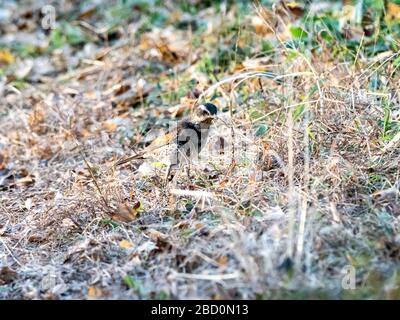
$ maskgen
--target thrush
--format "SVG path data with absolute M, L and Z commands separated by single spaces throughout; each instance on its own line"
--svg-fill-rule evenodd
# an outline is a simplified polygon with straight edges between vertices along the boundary
M 147 147 L 137 154 L 129 157 L 118 160 L 114 165 L 117 166 L 127 163 L 133 160 L 152 158 L 157 160 L 166 159 L 168 166 L 165 177 L 165 182 L 171 181 L 174 178 L 176 171 L 189 164 L 194 158 L 198 157 L 201 151 L 206 144 L 208 139 L 210 128 L 217 115 L 217 107 L 211 103 L 207 103 L 197 106 L 192 117 L 182 120 L 172 127 L 168 133 L 164 134 L 157 138 Z

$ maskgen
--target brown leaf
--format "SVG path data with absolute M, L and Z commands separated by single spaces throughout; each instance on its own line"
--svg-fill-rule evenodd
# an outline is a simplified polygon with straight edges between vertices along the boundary
M 111 95 L 117 96 L 122 94 L 126 92 L 131 89 L 131 85 L 125 81 L 125 83 L 119 83 L 115 84 L 110 88 L 104 91 L 104 95 L 108 95 L 113 94 Z M 131 79 L 130 81 L 132 81 Z
M 32 147 L 32 152 L 33 154 L 38 156 L 41 159 L 49 160 L 54 154 L 54 153 L 50 145 L 44 145 L 46 146 L 39 145 L 37 145 Z
M 17 180 L 17 185 L 20 186 L 28 186 L 34 184 L 35 181 L 33 177 L 29 176 L 25 177 L 24 177 Z
M 295 18 L 299 18 L 303 16 L 305 11 L 304 4 L 294 1 L 290 1 L 288 2 L 283 2 L 286 8 Z
M 155 85 L 147 83 L 141 87 L 137 88 L 133 88 L 130 90 L 117 96 L 116 96 L 112 99 L 112 103 L 117 106 L 123 111 L 129 107 L 138 103 L 150 93 L 155 87 Z
M 17 272 L 13 271 L 13 270 L 6 266 L 1 268 L 0 269 L 0 285 L 3 285 L 8 284 L 12 282 L 16 279 L 18 275 Z
M 5 169 L 7 165 L 8 157 L 5 151 L 1 152 L 0 153 L 0 170 L 4 170 Z
M 148 229 L 146 232 L 146 234 L 151 238 L 154 242 L 161 241 L 159 240 L 164 241 L 169 237 L 167 235 L 158 231 L 154 229 Z
M 171 118 L 176 118 L 182 116 L 183 113 L 187 110 L 187 106 L 180 104 L 175 106 L 174 106 L 167 109 L 167 111 L 171 114 Z
M 29 236 L 27 240 L 29 241 L 27 242 L 36 243 L 41 243 L 45 241 L 47 237 L 46 236 L 48 235 L 44 234 L 33 234 Z
M 141 38 L 140 42 L 139 47 L 144 53 L 146 58 L 155 58 L 162 61 L 172 65 L 178 64 L 184 61 L 189 52 L 190 47 L 187 42 L 184 38 L 184 34 L 178 31 L 171 27 L 172 28 L 161 29 L 155 29 L 151 32 L 144 34 Z
M 133 208 L 131 208 L 128 204 L 124 203 L 122 204 L 118 204 L 118 211 L 112 213 L 112 219 L 123 222 L 129 222 L 134 221 L 137 217 L 141 209 L 141 205 L 140 201 L 139 201 L 134 204 Z
M 147 236 L 154 242 L 156 243 L 156 249 L 151 252 L 154 253 L 160 252 L 164 250 L 169 250 L 172 248 L 172 244 L 168 241 L 168 236 L 165 234 L 158 231 L 154 229 L 148 229 L 146 232 Z
M 228 263 L 228 257 L 225 255 L 221 256 L 217 259 L 217 261 L 220 267 L 221 268 L 223 269 L 226 268 L 226 267 Z
M 273 32 L 272 31 L 268 26 L 266 22 L 260 17 L 258 16 L 254 16 L 252 19 L 252 25 L 256 34 L 263 36 L 264 36 Z
M 33 111 L 30 114 L 28 118 L 28 123 L 32 131 L 39 134 L 43 134 L 46 132 L 46 128 L 44 125 L 45 119 L 45 115 L 41 108 L 39 107 L 35 107 Z
M 182 228 L 187 228 L 188 224 L 188 222 L 184 220 L 183 220 L 179 222 L 176 225 L 175 224 L 173 228 L 184 229 Z
M 79 19 L 82 20 L 91 18 L 96 12 L 97 11 L 97 7 L 95 6 L 93 7 L 92 7 L 86 10 L 81 12 L 79 15 Z

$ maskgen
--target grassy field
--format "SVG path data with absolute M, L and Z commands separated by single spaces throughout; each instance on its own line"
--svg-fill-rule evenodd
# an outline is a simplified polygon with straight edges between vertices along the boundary
M 111 1 L 7 1 L 0 10 L 0 299 L 353 299 L 400 299 L 400 86 L 400 4 L 395 1 L 292 2 L 166 1 L 115 0 Z M 167 129 L 170 123 L 189 115 L 195 104 L 210 101 L 218 106 L 220 119 L 214 123 L 208 144 L 199 162 L 193 163 L 189 177 L 183 173 L 167 186 L 163 184 L 164 163 L 135 161 L 115 169 L 114 161 L 139 151 Z

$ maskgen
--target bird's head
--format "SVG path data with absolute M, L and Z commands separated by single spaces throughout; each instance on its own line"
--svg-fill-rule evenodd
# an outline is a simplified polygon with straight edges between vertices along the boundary
M 206 103 L 198 106 L 197 107 L 195 111 L 195 120 L 200 122 L 204 122 L 211 123 L 217 116 L 217 112 L 218 112 L 217 108 L 214 104 L 210 103 Z

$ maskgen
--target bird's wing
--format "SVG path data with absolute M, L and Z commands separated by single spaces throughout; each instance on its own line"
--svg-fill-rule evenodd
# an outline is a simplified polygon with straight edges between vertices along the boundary
M 187 144 L 188 142 L 193 143 L 198 143 L 200 138 L 201 132 L 199 126 L 195 123 L 188 121 L 183 121 L 182 123 L 181 121 L 179 133 L 177 136 L 177 142 L 176 140 L 177 145 L 181 147 Z
M 114 166 L 118 166 L 129 162 L 133 160 L 144 159 L 150 153 L 165 146 L 166 146 L 172 142 L 176 136 L 177 129 L 175 127 L 171 132 L 162 135 L 153 140 L 150 145 L 143 149 L 142 151 L 135 155 L 117 160 L 117 161 Z
M 169 133 L 161 135 L 151 142 L 151 144 L 144 149 L 143 150 L 141 153 L 148 153 L 165 146 L 169 144 L 174 140 L 174 136 L 176 136 L 176 133 L 174 132 L 169 132 Z

